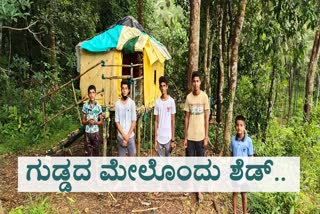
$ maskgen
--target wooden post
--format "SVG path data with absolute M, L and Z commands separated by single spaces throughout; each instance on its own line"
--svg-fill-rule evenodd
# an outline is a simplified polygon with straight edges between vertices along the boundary
M 44 134 L 44 144 L 46 141 L 46 115 L 45 102 L 45 98 L 43 98 L 42 104 L 43 116 L 43 120 Z
M 71 146 L 72 142 L 73 143 L 85 133 L 79 129 L 78 129 L 74 131 L 73 131 L 65 138 L 58 142 L 59 143 L 55 146 L 46 151 L 45 155 L 47 155 L 52 156 L 52 155 L 57 153 L 62 150 L 66 150 L 67 148 Z
M 138 77 L 136 77 L 134 82 L 134 86 L 138 86 L 134 88 L 134 90 L 136 89 L 138 93 L 138 97 L 136 97 L 136 91 L 134 91 L 135 99 L 136 103 L 139 107 L 143 106 L 143 81 L 144 83 L 143 74 L 143 54 L 138 54 L 137 57 L 138 63 L 141 63 L 141 66 L 138 67 Z M 140 157 L 141 147 L 141 125 L 145 126 L 144 125 L 142 121 L 143 121 L 143 112 L 145 111 L 142 111 L 139 118 L 139 123 L 137 124 L 138 126 L 139 133 L 137 138 L 139 151 L 139 155 Z
M 130 88 L 130 94 L 132 99 L 134 100 L 133 93 L 132 94 L 133 90 L 134 85 L 133 84 Z M 133 77 L 133 65 L 131 62 L 130 73 L 132 79 Z
M 108 120 L 108 118 L 104 117 L 103 120 L 103 155 L 104 157 L 107 156 L 107 124 L 106 124 Z
M 69 81 L 61 86 L 45 95 L 45 97 L 46 97 L 50 96 L 54 94 L 68 85 L 73 82 L 73 81 L 78 79 L 87 73 L 91 70 L 95 68 L 96 67 L 102 63 L 100 62 L 87 69 L 84 73 L 83 73 L 79 75 L 73 79 Z
M 114 134 L 116 139 L 117 137 L 117 131 L 115 131 L 115 117 L 114 110 L 112 116 L 110 111 L 110 115 L 109 120 L 108 124 L 109 124 L 108 128 L 109 134 L 109 138 L 111 143 L 110 144 L 110 152 L 111 156 L 113 155 L 114 151 L 114 147 L 112 143 L 113 138 L 114 140 Z
M 153 112 L 151 108 L 150 113 L 150 138 L 151 150 L 152 152 L 153 138 Z
M 106 64 L 102 66 L 104 67 L 128 67 L 126 68 L 134 67 L 143 66 L 143 64 L 142 63 L 134 64 L 131 63 L 130 65 L 124 64 L 121 65 L 117 64 L 112 65 L 110 64 Z
M 74 84 L 72 81 L 72 86 L 75 103 L 77 104 L 76 110 L 77 109 L 78 116 L 80 124 L 82 124 L 80 112 L 77 99 L 76 95 L 75 86 L 74 88 Z
M 137 138 L 137 156 L 140 156 L 141 148 L 141 116 L 138 116 L 137 121 L 136 128 L 137 126 L 137 134 L 136 132 Z
M 79 101 L 75 104 L 71 105 L 62 111 L 53 116 L 47 120 L 47 119 L 44 115 L 44 122 L 43 126 L 44 125 L 48 123 L 57 117 L 61 115 L 75 107 L 84 101 L 85 101 L 89 98 L 85 98 Z M 96 93 L 99 94 L 103 92 L 101 91 L 99 92 Z

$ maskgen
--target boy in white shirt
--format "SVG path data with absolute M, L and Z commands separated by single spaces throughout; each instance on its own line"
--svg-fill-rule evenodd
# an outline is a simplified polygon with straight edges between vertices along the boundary
M 176 108 L 174 99 L 168 95 L 168 82 L 165 76 L 161 76 L 159 79 L 159 85 L 161 93 L 161 97 L 156 100 L 154 111 L 155 119 L 155 149 L 159 157 L 165 156 L 170 156 L 171 151 L 174 146 L 175 138 L 175 118 Z
M 129 156 L 136 156 L 135 136 L 133 131 L 135 127 L 137 118 L 136 113 L 136 107 L 135 103 L 128 95 L 130 91 L 130 86 L 128 80 L 122 80 L 121 85 L 121 93 L 122 97 L 116 102 L 115 107 L 115 117 L 116 127 L 118 131 L 117 142 L 118 140 L 118 156 L 125 156 L 128 149 Z

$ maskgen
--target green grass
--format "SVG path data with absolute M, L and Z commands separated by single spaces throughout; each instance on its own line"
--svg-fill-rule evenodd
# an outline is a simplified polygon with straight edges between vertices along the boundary
M 71 120 L 66 119 L 62 118 L 56 121 L 48 126 L 48 128 L 46 136 L 46 140 L 44 140 L 43 133 L 43 128 L 41 131 L 39 128 L 39 132 L 41 132 L 40 137 L 34 141 L 31 136 L 26 135 L 18 133 L 14 136 L 6 139 L 0 142 L 0 154 L 18 154 L 25 153 L 40 152 L 44 153 L 44 152 L 57 144 L 61 140 L 67 137 L 69 133 L 79 128 L 80 128 L 80 124 Z
M 38 197 L 34 199 L 33 200 L 30 194 L 28 202 L 26 204 L 15 208 L 10 211 L 9 210 L 9 214 L 22 214 L 26 213 L 31 214 L 46 214 L 57 213 L 57 211 L 52 207 L 48 201 L 48 197 Z

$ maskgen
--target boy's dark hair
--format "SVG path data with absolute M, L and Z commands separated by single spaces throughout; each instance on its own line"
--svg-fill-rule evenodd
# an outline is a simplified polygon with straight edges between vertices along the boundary
M 239 120 L 244 122 L 245 124 L 246 122 L 246 120 L 244 116 L 240 115 L 238 115 L 237 117 L 236 115 L 235 122 L 235 123 Z
M 165 76 L 161 76 L 159 79 L 159 85 L 161 85 L 161 83 L 166 83 L 164 84 L 168 85 L 168 81 L 166 77 Z
M 89 94 L 90 90 L 94 90 L 96 93 L 96 87 L 94 85 L 90 85 L 88 88 L 88 92 Z
M 121 89 L 123 85 L 127 85 L 129 90 L 130 88 L 130 84 L 128 80 L 127 79 L 123 79 L 121 82 Z
M 199 71 L 194 71 L 192 74 L 192 79 L 191 79 L 192 81 L 195 77 L 199 77 L 199 79 L 201 79 L 201 75 Z

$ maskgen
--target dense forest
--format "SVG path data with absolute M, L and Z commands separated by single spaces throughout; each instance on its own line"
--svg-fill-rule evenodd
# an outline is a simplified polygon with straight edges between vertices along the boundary
M 43 110 L 41 104 L 44 95 L 78 75 L 75 48 L 77 44 L 102 32 L 121 18 L 128 15 L 135 17 L 143 26 L 146 31 L 166 46 L 172 57 L 165 65 L 165 73 L 169 80 L 169 92 L 178 104 L 183 104 L 187 93 L 190 89 L 191 72 L 198 70 L 202 73 L 202 88 L 209 96 L 211 109 L 209 135 L 212 154 L 218 156 L 228 156 L 228 146 L 234 130 L 233 122 L 235 115 L 242 114 L 247 118 L 247 132 L 253 139 L 256 156 L 300 156 L 301 187 L 299 193 L 249 193 L 248 198 L 249 213 L 317 213 L 320 209 L 320 73 L 319 65 L 320 45 L 320 2 L 316 0 L 211 0 L 138 0 L 85 0 L 1 0 L 0 15 L 0 89 L 2 93 L 0 100 L 0 154 L 32 155 L 32 151 L 48 149 L 72 131 L 79 127 L 76 108 L 57 118 L 47 126 L 45 140 L 43 132 Z M 46 115 L 53 115 L 74 103 L 72 88 L 65 88 L 46 103 Z M 182 140 L 184 136 L 184 112 L 178 108 L 176 136 Z M 142 132 L 145 143 L 152 140 L 149 133 Z M 79 82 L 76 81 L 76 92 L 79 96 Z M 150 124 L 151 116 L 143 121 Z

